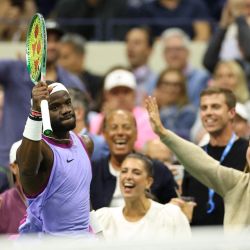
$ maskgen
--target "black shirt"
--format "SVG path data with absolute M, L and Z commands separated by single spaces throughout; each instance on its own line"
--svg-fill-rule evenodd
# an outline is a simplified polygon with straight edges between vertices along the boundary
M 117 178 L 110 173 L 109 168 L 109 155 L 99 159 L 92 162 L 92 179 L 90 189 L 90 196 L 92 207 L 94 210 L 104 207 L 108 207 L 112 200 L 116 185 Z M 173 198 L 177 196 L 175 191 L 176 187 L 177 187 L 172 174 L 170 170 L 161 162 L 153 159 L 153 163 L 154 181 L 151 187 L 151 192 L 156 198 L 158 202 L 164 204 L 168 202 Z
M 222 225 L 224 216 L 224 206 L 223 199 L 219 195 L 215 193 L 213 197 L 213 200 L 215 204 L 215 210 L 210 214 L 207 213 L 208 192 L 208 188 L 202 184 L 186 172 L 185 172 L 184 176 L 183 185 L 183 195 L 188 196 L 193 196 L 197 204 L 195 208 L 191 225 Z M 238 138 L 234 143 L 231 149 L 221 164 L 225 166 L 229 167 L 243 171 L 246 165 L 246 153 L 249 143 L 246 139 Z M 226 146 L 213 146 L 209 144 L 203 148 L 207 147 L 206 148 L 207 153 L 215 159 L 219 161 L 224 150 Z

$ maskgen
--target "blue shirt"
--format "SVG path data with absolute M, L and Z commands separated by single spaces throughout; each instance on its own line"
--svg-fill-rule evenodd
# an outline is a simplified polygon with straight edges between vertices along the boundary
M 157 79 L 157 75 L 146 65 L 144 65 L 134 70 L 133 73 L 136 79 L 137 86 L 136 91 L 136 104 L 140 106 L 143 106 L 144 101 L 145 97 L 152 94 L 155 88 Z
M 131 12 L 134 17 L 147 18 L 151 19 L 155 21 L 155 25 L 151 25 L 152 27 L 152 31 L 154 36 L 159 36 L 165 29 L 173 27 L 177 27 L 185 31 L 190 37 L 194 37 L 194 33 L 192 25 L 194 21 L 199 20 L 209 20 L 209 12 L 205 4 L 200 0 L 180 0 L 178 6 L 174 9 L 169 9 L 164 6 L 158 1 L 154 1 L 150 3 L 142 5 L 140 8 L 132 10 Z M 166 19 L 164 22 L 164 18 Z
M 160 113 L 160 117 L 163 124 L 167 129 L 169 129 L 177 134 L 183 138 L 190 140 L 190 130 L 196 118 L 196 108 L 192 105 L 186 105 L 180 108 L 174 105 L 169 107 L 161 108 Z
M 24 61 L 12 60 L 0 60 L 0 83 L 4 88 L 4 101 L 2 122 L 0 125 L 0 166 L 5 166 L 5 167 L 9 165 L 9 151 L 12 144 L 22 138 L 24 128 L 31 106 L 30 102 L 32 89 L 34 85 L 31 81 Z M 69 73 L 60 67 L 57 67 L 58 82 L 62 82 L 66 87 L 76 88 L 82 91 L 85 90 L 84 86 L 80 79 L 73 75 Z
M 187 80 L 187 84 L 186 87 L 189 100 L 195 107 L 199 107 L 200 101 L 200 95 L 201 91 L 207 88 L 208 81 L 210 78 L 210 76 L 207 71 L 206 71 L 202 69 L 197 69 L 189 67 L 186 72 L 184 72 L 185 75 Z

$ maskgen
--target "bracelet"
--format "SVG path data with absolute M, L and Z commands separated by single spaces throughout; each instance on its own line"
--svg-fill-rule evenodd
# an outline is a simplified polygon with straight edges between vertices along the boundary
M 32 109 L 29 115 L 29 118 L 32 120 L 38 121 L 42 121 L 42 116 L 41 112 L 33 110 Z
M 24 137 L 33 141 L 40 141 L 42 138 L 42 120 L 35 120 L 33 119 L 29 116 L 26 123 L 23 134 Z
M 42 121 L 42 116 L 34 116 L 31 114 L 29 114 L 29 118 L 32 120 L 37 121 Z
M 30 114 L 32 114 L 34 116 L 41 116 L 42 115 L 40 111 L 32 110 L 31 108 Z

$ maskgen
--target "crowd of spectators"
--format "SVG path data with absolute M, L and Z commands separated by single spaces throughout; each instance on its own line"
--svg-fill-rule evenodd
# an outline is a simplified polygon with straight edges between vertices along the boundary
M 81 136 L 88 134 L 93 141 L 95 148 L 91 159 L 92 163 L 93 177 L 90 189 L 91 202 L 94 209 L 122 206 L 124 201 L 119 185 L 118 178 L 124 159 L 131 153 L 138 151 L 153 159 L 153 181 L 150 194 L 160 203 L 165 204 L 181 194 L 195 198 L 197 206 L 194 210 L 193 220 L 189 217 L 192 226 L 203 225 L 223 225 L 224 204 L 219 197 L 184 171 L 173 152 L 162 143 L 151 127 L 148 114 L 145 108 L 145 99 L 149 94 L 155 97 L 159 108 L 160 118 L 165 128 L 175 132 L 179 136 L 202 146 L 207 153 L 225 166 L 243 171 L 246 163 L 244 159 L 248 145 L 247 139 L 250 134 L 250 49 L 250 0 L 118 0 L 59 0 L 55 1 L 25 0 L 1 0 L 0 5 L 0 41 L 25 41 L 27 25 L 34 13 L 39 12 L 46 18 L 48 42 L 47 79 L 64 83 L 69 90 L 76 117 L 76 127 L 74 132 Z M 6 197 L 17 195 L 21 207 L 18 215 L 22 214 L 27 205 L 20 185 L 15 157 L 11 149 L 13 144 L 21 139 L 25 121 L 30 108 L 30 97 L 32 86 L 23 60 L 0 60 L 0 193 L 0 222 L 4 216 L 4 211 L 10 204 L 6 204 Z M 126 50 L 125 56 L 129 65 L 113 65 L 105 75 L 98 75 L 86 68 L 87 43 L 94 40 L 104 41 L 111 40 L 123 40 Z M 204 67 L 199 69 L 191 64 L 192 53 L 190 46 L 193 41 L 201 41 L 207 44 L 202 62 Z M 156 39 L 161 43 L 161 52 L 164 59 L 163 69 L 159 74 L 149 67 L 149 61 L 153 52 Z M 17 223 L 13 220 L 11 228 L 0 227 L 0 233 L 17 233 Z M 103 217 L 103 211 L 109 214 L 111 210 L 99 210 L 99 217 Z M 214 212 L 206 208 L 208 204 L 215 206 Z M 222 157 L 226 148 L 228 152 Z
M 215 1 L 197 0 L 191 0 L 187 1 L 181 0 L 122 0 L 118 1 L 114 0 L 88 0 L 84 1 L 80 0 L 59 0 L 53 1 L 27 0 L 23 1 L 19 0 L 2 0 L 0 4 L 1 32 L 0 40 L 22 40 L 25 38 L 26 24 L 30 17 L 36 12 L 43 14 L 47 18 L 54 18 L 58 20 L 66 31 L 77 33 L 81 35 L 88 40 L 123 40 L 127 31 L 132 27 L 146 25 L 152 29 L 152 36 L 155 38 L 160 36 L 163 30 L 172 27 L 177 27 L 181 29 L 192 39 L 202 41 L 207 41 L 219 20 L 221 11 L 226 0 Z

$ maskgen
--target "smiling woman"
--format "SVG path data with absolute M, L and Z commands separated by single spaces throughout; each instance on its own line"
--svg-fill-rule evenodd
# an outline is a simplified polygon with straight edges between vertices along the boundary
M 191 233 L 189 223 L 187 219 L 178 206 L 169 203 L 164 205 L 158 203 L 148 198 L 148 191 L 153 181 L 153 166 L 151 160 L 147 157 L 139 153 L 133 153 L 128 155 L 122 163 L 119 182 L 122 195 L 125 202 L 125 206 L 110 208 L 102 208 L 94 212 L 98 222 L 103 230 L 104 239 L 111 240 L 116 239 L 120 240 L 139 239 L 164 239 L 168 238 L 173 239 L 177 237 L 189 237 Z
M 186 79 L 182 72 L 175 69 L 169 68 L 162 71 L 157 82 L 156 87 L 153 94 L 156 97 L 157 103 L 160 109 L 160 116 L 161 120 L 165 127 L 174 131 L 180 136 L 184 138 L 189 139 L 190 135 L 190 130 L 195 120 L 196 114 L 196 108 L 189 102 L 186 87 Z

